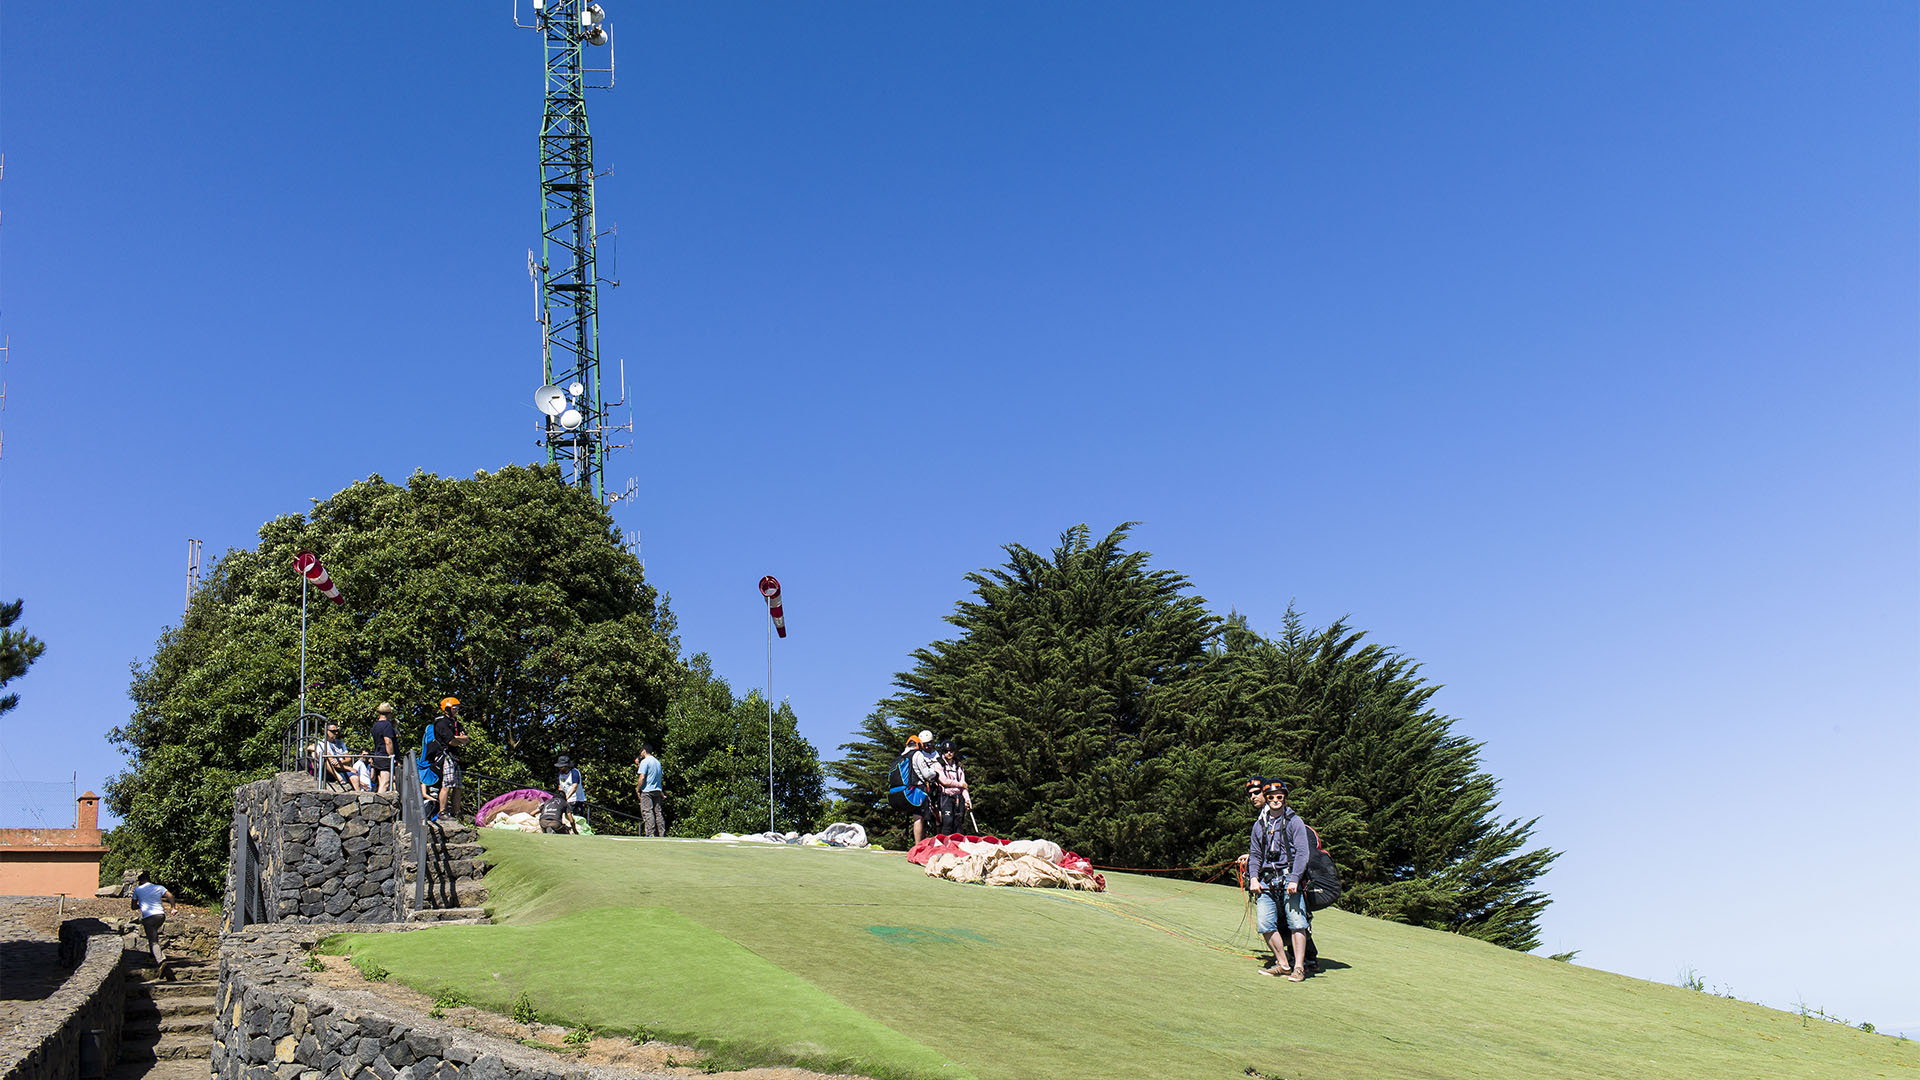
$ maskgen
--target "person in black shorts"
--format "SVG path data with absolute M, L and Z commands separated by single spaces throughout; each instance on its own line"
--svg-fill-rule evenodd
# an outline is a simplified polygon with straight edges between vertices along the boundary
M 399 744 L 398 734 L 392 718 L 396 707 L 388 701 L 378 706 L 371 732 L 373 746 L 369 761 L 375 777 L 375 791 L 386 792 L 392 789 L 394 764 Z

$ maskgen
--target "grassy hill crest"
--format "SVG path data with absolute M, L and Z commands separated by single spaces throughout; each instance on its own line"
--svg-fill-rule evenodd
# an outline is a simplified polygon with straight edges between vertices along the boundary
M 1330 911 L 1317 916 L 1316 932 L 1328 972 L 1298 985 L 1258 975 L 1244 895 L 1229 887 L 1110 873 L 1107 895 L 959 885 L 928 878 L 897 854 L 620 838 L 487 834 L 494 926 L 438 928 L 405 935 L 347 935 L 333 945 L 370 958 L 429 995 L 450 988 L 503 1013 L 523 990 L 546 1019 L 607 1032 L 642 1032 L 696 1044 L 736 1063 L 786 1063 L 893 1078 L 1267 1078 L 1335 1080 L 1382 1077 L 1481 1078 L 1920 1077 L 1920 1046 L 1711 995 L 1528 956 L 1466 938 Z

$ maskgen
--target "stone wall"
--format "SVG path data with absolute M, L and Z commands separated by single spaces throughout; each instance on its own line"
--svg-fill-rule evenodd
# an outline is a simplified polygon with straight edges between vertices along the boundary
M 212 1063 L 215 1080 L 563 1080 L 632 1080 L 643 1075 L 630 1070 L 579 1065 L 509 1041 L 457 1027 L 363 991 L 326 988 L 315 984 L 303 967 L 310 946 L 339 927 L 282 925 L 248 928 L 223 937 Z M 403 931 L 403 926 L 360 928 L 364 931 Z
M 401 918 L 397 897 L 396 841 L 401 830 L 396 795 L 315 791 L 312 778 L 299 773 L 285 773 L 236 789 L 235 812 L 245 812 L 258 859 L 257 880 L 268 922 L 388 923 Z M 233 855 L 241 837 L 230 836 L 229 878 L 225 906 L 230 927 L 237 897 Z
M 7 1080 L 77 1080 L 84 1075 L 100 1076 L 116 1055 L 125 1011 L 121 936 L 98 919 L 75 919 L 62 924 L 58 952 L 60 963 L 72 966 L 72 972 L 51 995 L 29 1004 L 0 1037 L 0 1076 Z

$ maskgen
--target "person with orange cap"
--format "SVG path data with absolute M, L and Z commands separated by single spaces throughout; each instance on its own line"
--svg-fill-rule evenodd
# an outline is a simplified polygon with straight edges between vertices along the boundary
M 937 764 L 932 747 L 934 736 L 930 730 L 923 730 L 908 740 L 906 750 L 910 760 L 911 776 L 915 786 L 924 799 L 915 810 L 911 823 L 911 833 L 915 846 L 924 839 L 928 831 L 928 826 L 937 812 L 937 795 L 939 790 L 937 778 Z
M 438 817 L 450 812 L 457 817 L 460 812 L 460 771 L 456 751 L 463 750 L 469 740 L 459 718 L 460 701 L 450 696 L 440 701 L 441 715 L 424 730 L 420 765 L 421 779 L 424 786 L 438 785 L 437 806 Z

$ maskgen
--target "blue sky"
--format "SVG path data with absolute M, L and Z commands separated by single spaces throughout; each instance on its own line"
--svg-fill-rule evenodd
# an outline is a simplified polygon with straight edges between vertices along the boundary
M 618 223 L 617 290 L 602 294 L 605 357 L 626 357 L 638 443 L 609 470 L 641 493 L 619 509 L 694 648 L 743 688 L 764 678 L 762 573 L 782 577 L 792 636 L 779 646 L 774 685 L 828 757 L 1005 542 L 1045 548 L 1068 526 L 1140 520 L 1134 539 L 1213 602 L 1272 632 L 1291 600 L 1317 625 L 1342 615 L 1420 660 L 1517 815 L 1565 855 L 1547 878 L 1546 951 L 1580 949 L 1579 963 L 1672 983 L 1687 968 L 1741 997 L 1920 1033 L 1914 784 L 1920 662 L 1920 15 L 1911 4 L 1339 5 L 605 3 L 619 60 L 617 89 L 591 98 L 603 225 Z M 250 545 L 260 523 L 370 474 L 456 473 L 535 459 L 538 340 L 523 253 L 536 242 L 540 42 L 493 5 L 426 9 L 32 5 L 0 3 L 0 330 L 12 343 L 0 468 L 0 595 L 26 598 L 29 627 L 50 644 L 0 731 L 0 779 L 105 781 L 121 764 L 102 736 L 125 717 L 128 668 L 180 614 L 187 536 L 217 552 Z

